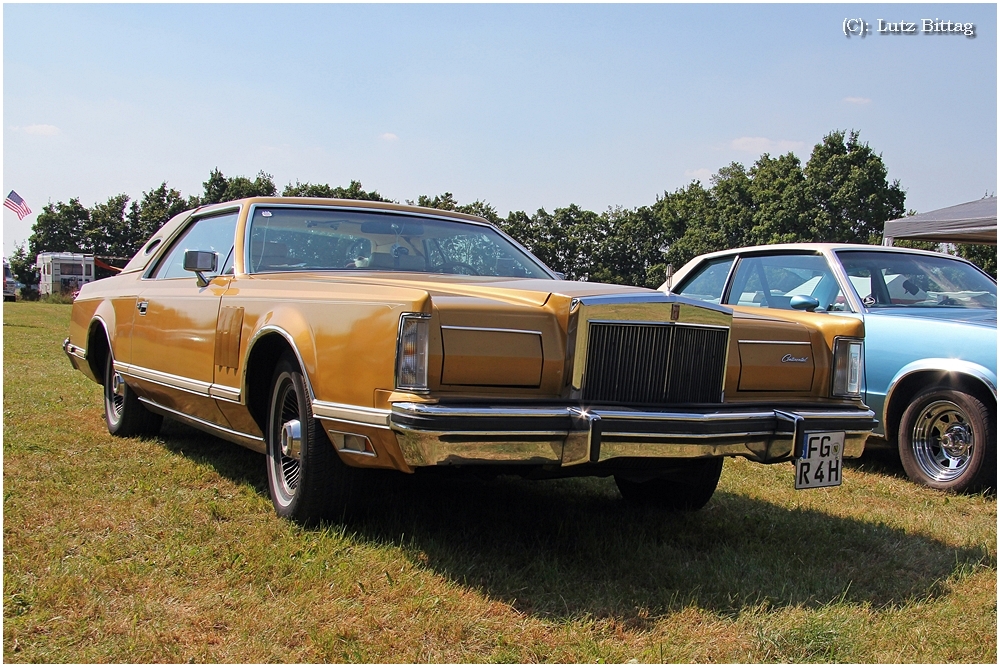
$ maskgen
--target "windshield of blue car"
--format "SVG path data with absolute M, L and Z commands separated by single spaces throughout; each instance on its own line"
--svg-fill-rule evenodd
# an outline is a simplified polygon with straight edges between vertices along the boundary
M 962 261 L 941 256 L 881 251 L 838 251 L 838 255 L 852 285 L 867 308 L 997 308 L 997 283 L 974 267 Z
M 490 226 L 454 220 L 370 211 L 320 208 L 258 206 L 254 208 L 250 224 L 247 266 L 250 273 L 331 270 L 447 273 L 486 276 L 532 278 L 551 278 L 550 274 L 534 259 Z

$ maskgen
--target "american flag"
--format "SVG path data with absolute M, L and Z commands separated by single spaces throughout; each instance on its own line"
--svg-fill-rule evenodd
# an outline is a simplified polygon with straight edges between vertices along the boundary
M 19 220 L 21 220 L 32 212 L 26 203 L 15 191 L 11 190 L 4 201 L 4 206 L 14 211 L 18 216 Z

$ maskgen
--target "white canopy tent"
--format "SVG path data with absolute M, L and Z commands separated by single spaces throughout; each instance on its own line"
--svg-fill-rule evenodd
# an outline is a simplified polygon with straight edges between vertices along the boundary
M 993 196 L 913 216 L 887 221 L 884 226 L 883 245 L 892 246 L 894 239 L 924 240 L 945 243 L 962 243 L 997 244 L 997 198 Z

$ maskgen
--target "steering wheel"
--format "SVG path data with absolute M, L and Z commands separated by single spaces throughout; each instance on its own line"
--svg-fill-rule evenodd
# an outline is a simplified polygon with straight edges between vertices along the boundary
M 469 275 L 480 276 L 479 272 L 472 266 L 466 263 L 460 262 L 447 262 L 438 267 L 442 272 L 465 275 Z
M 367 268 L 371 260 L 371 248 L 370 241 L 364 238 L 360 238 L 353 241 L 347 250 L 346 255 L 350 259 L 343 268 Z M 358 262 L 364 262 L 360 266 Z

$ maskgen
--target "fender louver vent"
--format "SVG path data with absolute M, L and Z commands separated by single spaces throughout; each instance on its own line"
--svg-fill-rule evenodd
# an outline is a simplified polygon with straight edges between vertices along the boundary
M 728 329 L 653 323 L 605 323 L 591 322 L 590 326 L 583 394 L 584 400 L 632 405 L 652 405 L 686 403 L 721 403 L 728 336 Z

